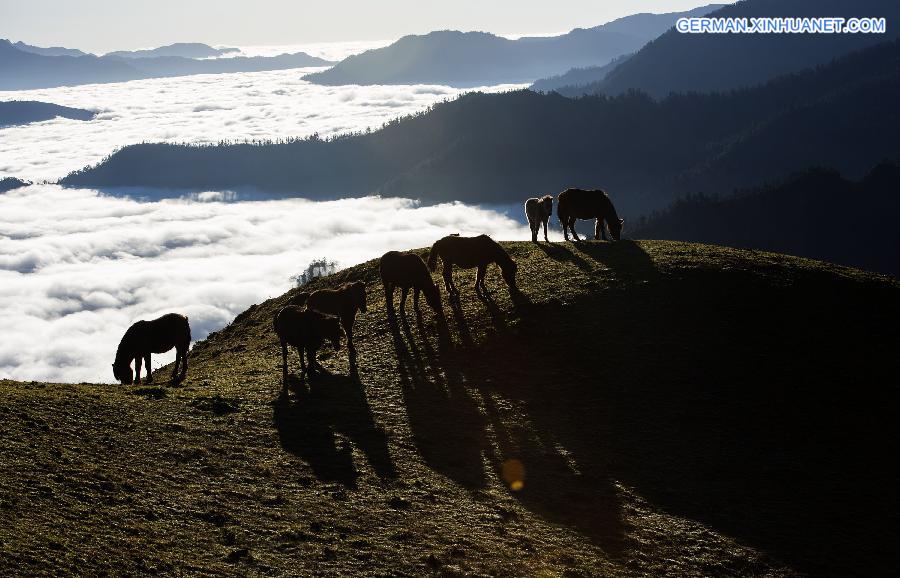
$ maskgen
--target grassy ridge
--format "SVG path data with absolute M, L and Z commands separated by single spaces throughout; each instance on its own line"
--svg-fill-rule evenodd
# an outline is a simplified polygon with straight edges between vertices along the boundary
M 625 242 L 542 245 L 505 243 L 520 265 L 518 278 L 529 303 L 513 305 L 496 270 L 487 276 L 495 301 L 476 301 L 468 272 L 461 278 L 462 308 L 454 310 L 444 296 L 453 343 L 439 342 L 430 311 L 393 327 L 387 320 L 375 262 L 366 263 L 313 283 L 320 286 L 359 278 L 369 283 L 369 312 L 358 319 L 358 368 L 350 368 L 345 350 L 323 356 L 330 373 L 280 396 L 280 355 L 270 322 L 291 294 L 255 306 L 193 349 L 188 380 L 181 388 L 0 383 L 0 573 L 190 572 L 255 574 L 530 575 L 879 574 L 889 570 L 898 529 L 887 522 L 898 507 L 886 461 L 897 452 L 895 352 L 900 318 L 897 282 L 881 276 L 782 255 L 672 242 Z M 524 486 L 514 492 L 504 478 L 515 462 L 524 465 Z

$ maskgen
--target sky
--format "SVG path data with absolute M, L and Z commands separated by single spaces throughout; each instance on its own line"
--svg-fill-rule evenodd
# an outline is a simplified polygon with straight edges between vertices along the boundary
M 98 53 L 116 50 L 147 48 L 177 42 L 202 42 L 213 45 L 254 45 L 371 40 L 392 40 L 407 34 L 419 34 L 442 29 L 479 30 L 505 35 L 565 32 L 573 28 L 595 26 L 622 16 L 642 12 L 662 13 L 683 10 L 709 3 L 696 0 L 553 0 L 458 0 L 439 2 L 427 0 L 338 0 L 312 2 L 297 0 L 0 0 L 0 37 L 42 46 L 63 46 Z

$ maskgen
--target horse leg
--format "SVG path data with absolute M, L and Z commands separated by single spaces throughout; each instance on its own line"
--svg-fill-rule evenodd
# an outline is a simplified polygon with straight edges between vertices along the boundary
M 145 382 L 148 384 L 152 384 L 152 372 L 151 357 L 151 353 L 148 352 L 144 357 L 146 368 L 146 378 Z M 177 362 L 177 356 L 176 358 L 176 364 Z
M 311 346 L 307 346 L 306 349 L 309 360 L 309 365 L 310 369 L 315 371 L 324 370 L 323 366 L 316 360 L 316 349 Z
M 134 383 L 137 385 L 141 384 L 141 377 L 142 357 L 139 353 L 135 358 L 135 378 Z
M 401 290 L 401 304 L 400 302 L 401 315 L 405 316 L 405 305 L 406 301 L 409 291 L 409 287 L 402 287 Z
M 352 355 L 355 351 L 355 347 L 353 343 L 353 318 L 349 319 L 342 319 L 343 328 L 347 337 L 347 341 L 348 351 Z
M 605 231 L 602 218 L 597 217 L 595 224 L 595 240 L 602 238 L 605 242 L 606 238 Z
M 539 223 L 533 219 L 529 218 L 529 224 L 532 236 L 532 242 L 535 243 L 537 242 L 537 236 L 539 227 Z
M 393 284 L 384 281 L 383 285 L 385 294 L 385 299 L 387 310 L 388 316 L 391 317 L 395 315 L 393 299 L 394 288 Z
M 476 274 L 476 291 L 483 295 L 487 295 L 488 291 L 485 285 L 486 269 L 486 265 L 482 265 L 478 267 Z
M 545 218 L 542 223 L 543 225 L 543 231 L 545 239 L 546 240 L 544 241 L 549 243 L 547 231 L 547 226 L 549 218 Z
M 452 265 L 445 260 L 442 271 L 442 277 L 443 277 L 448 294 L 452 296 L 457 292 L 455 287 L 453 283 L 452 272 Z
M 301 375 L 300 377 L 302 381 L 306 377 L 307 373 L 307 365 L 305 361 L 304 354 L 304 348 L 297 346 L 296 347 L 297 352 L 300 358 L 301 366 Z M 312 366 L 310 364 L 309 368 L 310 372 L 312 370 Z
M 188 344 L 182 350 L 182 355 L 181 353 L 182 361 L 181 368 L 179 378 L 179 382 L 185 379 L 187 374 L 188 368 Z
M 577 221 L 575 217 L 570 217 L 568 221 L 568 225 L 570 229 L 574 239 L 577 242 L 581 240 L 578 236 L 575 227 Z
M 418 286 L 413 288 L 414 294 L 414 309 L 417 313 L 420 310 L 419 305 L 420 290 Z
M 285 339 L 280 340 L 282 356 L 283 380 L 283 387 L 286 391 L 287 387 L 288 378 L 287 359 L 287 345 Z

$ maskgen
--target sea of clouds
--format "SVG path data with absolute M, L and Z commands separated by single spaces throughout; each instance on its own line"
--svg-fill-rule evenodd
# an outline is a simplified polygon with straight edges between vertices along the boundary
M 34 100 L 97 111 L 96 119 L 87 122 L 59 118 L 43 122 L 0 129 L 0 177 L 11 176 L 32 180 L 56 180 L 74 170 L 95 164 L 119 147 L 140 142 L 173 142 L 214 143 L 224 140 L 240 141 L 302 137 L 317 133 L 324 136 L 381 127 L 388 120 L 419 111 L 439 101 L 455 98 L 464 91 L 441 85 L 367 86 L 348 85 L 332 87 L 315 85 L 300 79 L 303 75 L 323 68 L 309 68 L 267 72 L 202 75 L 22 91 L 0 91 L 0 100 Z M 497 85 L 473 90 L 498 91 L 515 89 L 522 85 Z
M 71 171 L 97 162 L 120 146 L 140 142 L 185 142 L 202 143 L 328 135 L 380 127 L 384 122 L 461 94 L 457 89 L 435 85 L 321 87 L 300 79 L 313 68 L 270 72 L 194 76 L 0 93 L 2 100 L 36 100 L 99 111 L 95 119 L 87 122 L 59 119 L 0 129 L 0 176 L 15 176 L 40 183 L 0 195 L 0 379 L 112 382 L 110 366 L 121 335 L 133 322 L 176 310 L 189 316 L 195 341 L 220 328 L 252 304 L 283 293 L 311 260 L 325 257 L 345 267 L 379 256 L 388 250 L 425 246 L 447 233 L 488 233 L 499 239 L 528 239 L 527 228 L 496 210 L 453 204 L 420 207 L 414 200 L 370 198 L 320 202 L 299 199 L 243 201 L 231 191 L 185 191 L 181 198 L 159 200 L 152 190 L 132 189 L 129 196 L 88 189 L 68 189 L 39 181 L 53 181 Z M 174 359 L 174 353 L 154 356 L 154 369 Z M 490 92 L 518 87 L 506 85 L 483 88 Z M 320 54 L 341 49 L 328 45 Z
M 460 204 L 419 206 L 412 200 L 371 198 L 316 202 L 299 199 L 235 202 L 175 199 L 147 202 L 103 195 L 90 189 L 67 189 L 54 185 L 36 185 L 8 192 L 0 203 L 0 336 L 0 377 L 26 380 L 111 382 L 110 366 L 120 337 L 131 323 L 174 310 L 188 315 L 195 341 L 220 328 L 252 304 L 283 293 L 291 287 L 291 276 L 301 272 L 312 259 L 326 257 L 346 266 L 380 256 L 387 250 L 425 246 L 447 233 L 475 234 L 484 232 L 501 239 L 523 239 L 529 235 L 520 224 L 496 212 Z M 174 359 L 171 354 L 153 356 L 155 368 Z M 218 199 L 212 192 L 199 198 Z

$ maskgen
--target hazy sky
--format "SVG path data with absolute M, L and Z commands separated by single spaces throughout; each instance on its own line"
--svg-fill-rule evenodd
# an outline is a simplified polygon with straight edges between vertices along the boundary
M 395 39 L 403 35 L 444 29 L 481 30 L 503 34 L 511 34 L 566 31 L 575 27 L 589 27 L 626 15 L 641 12 L 670 12 L 707 4 L 701 0 L 442 0 L 322 0 L 315 2 L 297 0 L 0 0 L 0 37 L 45 46 L 52 45 L 78 48 L 93 52 L 152 47 L 179 41 L 195 41 L 223 45 L 293 44 L 332 41 Z

